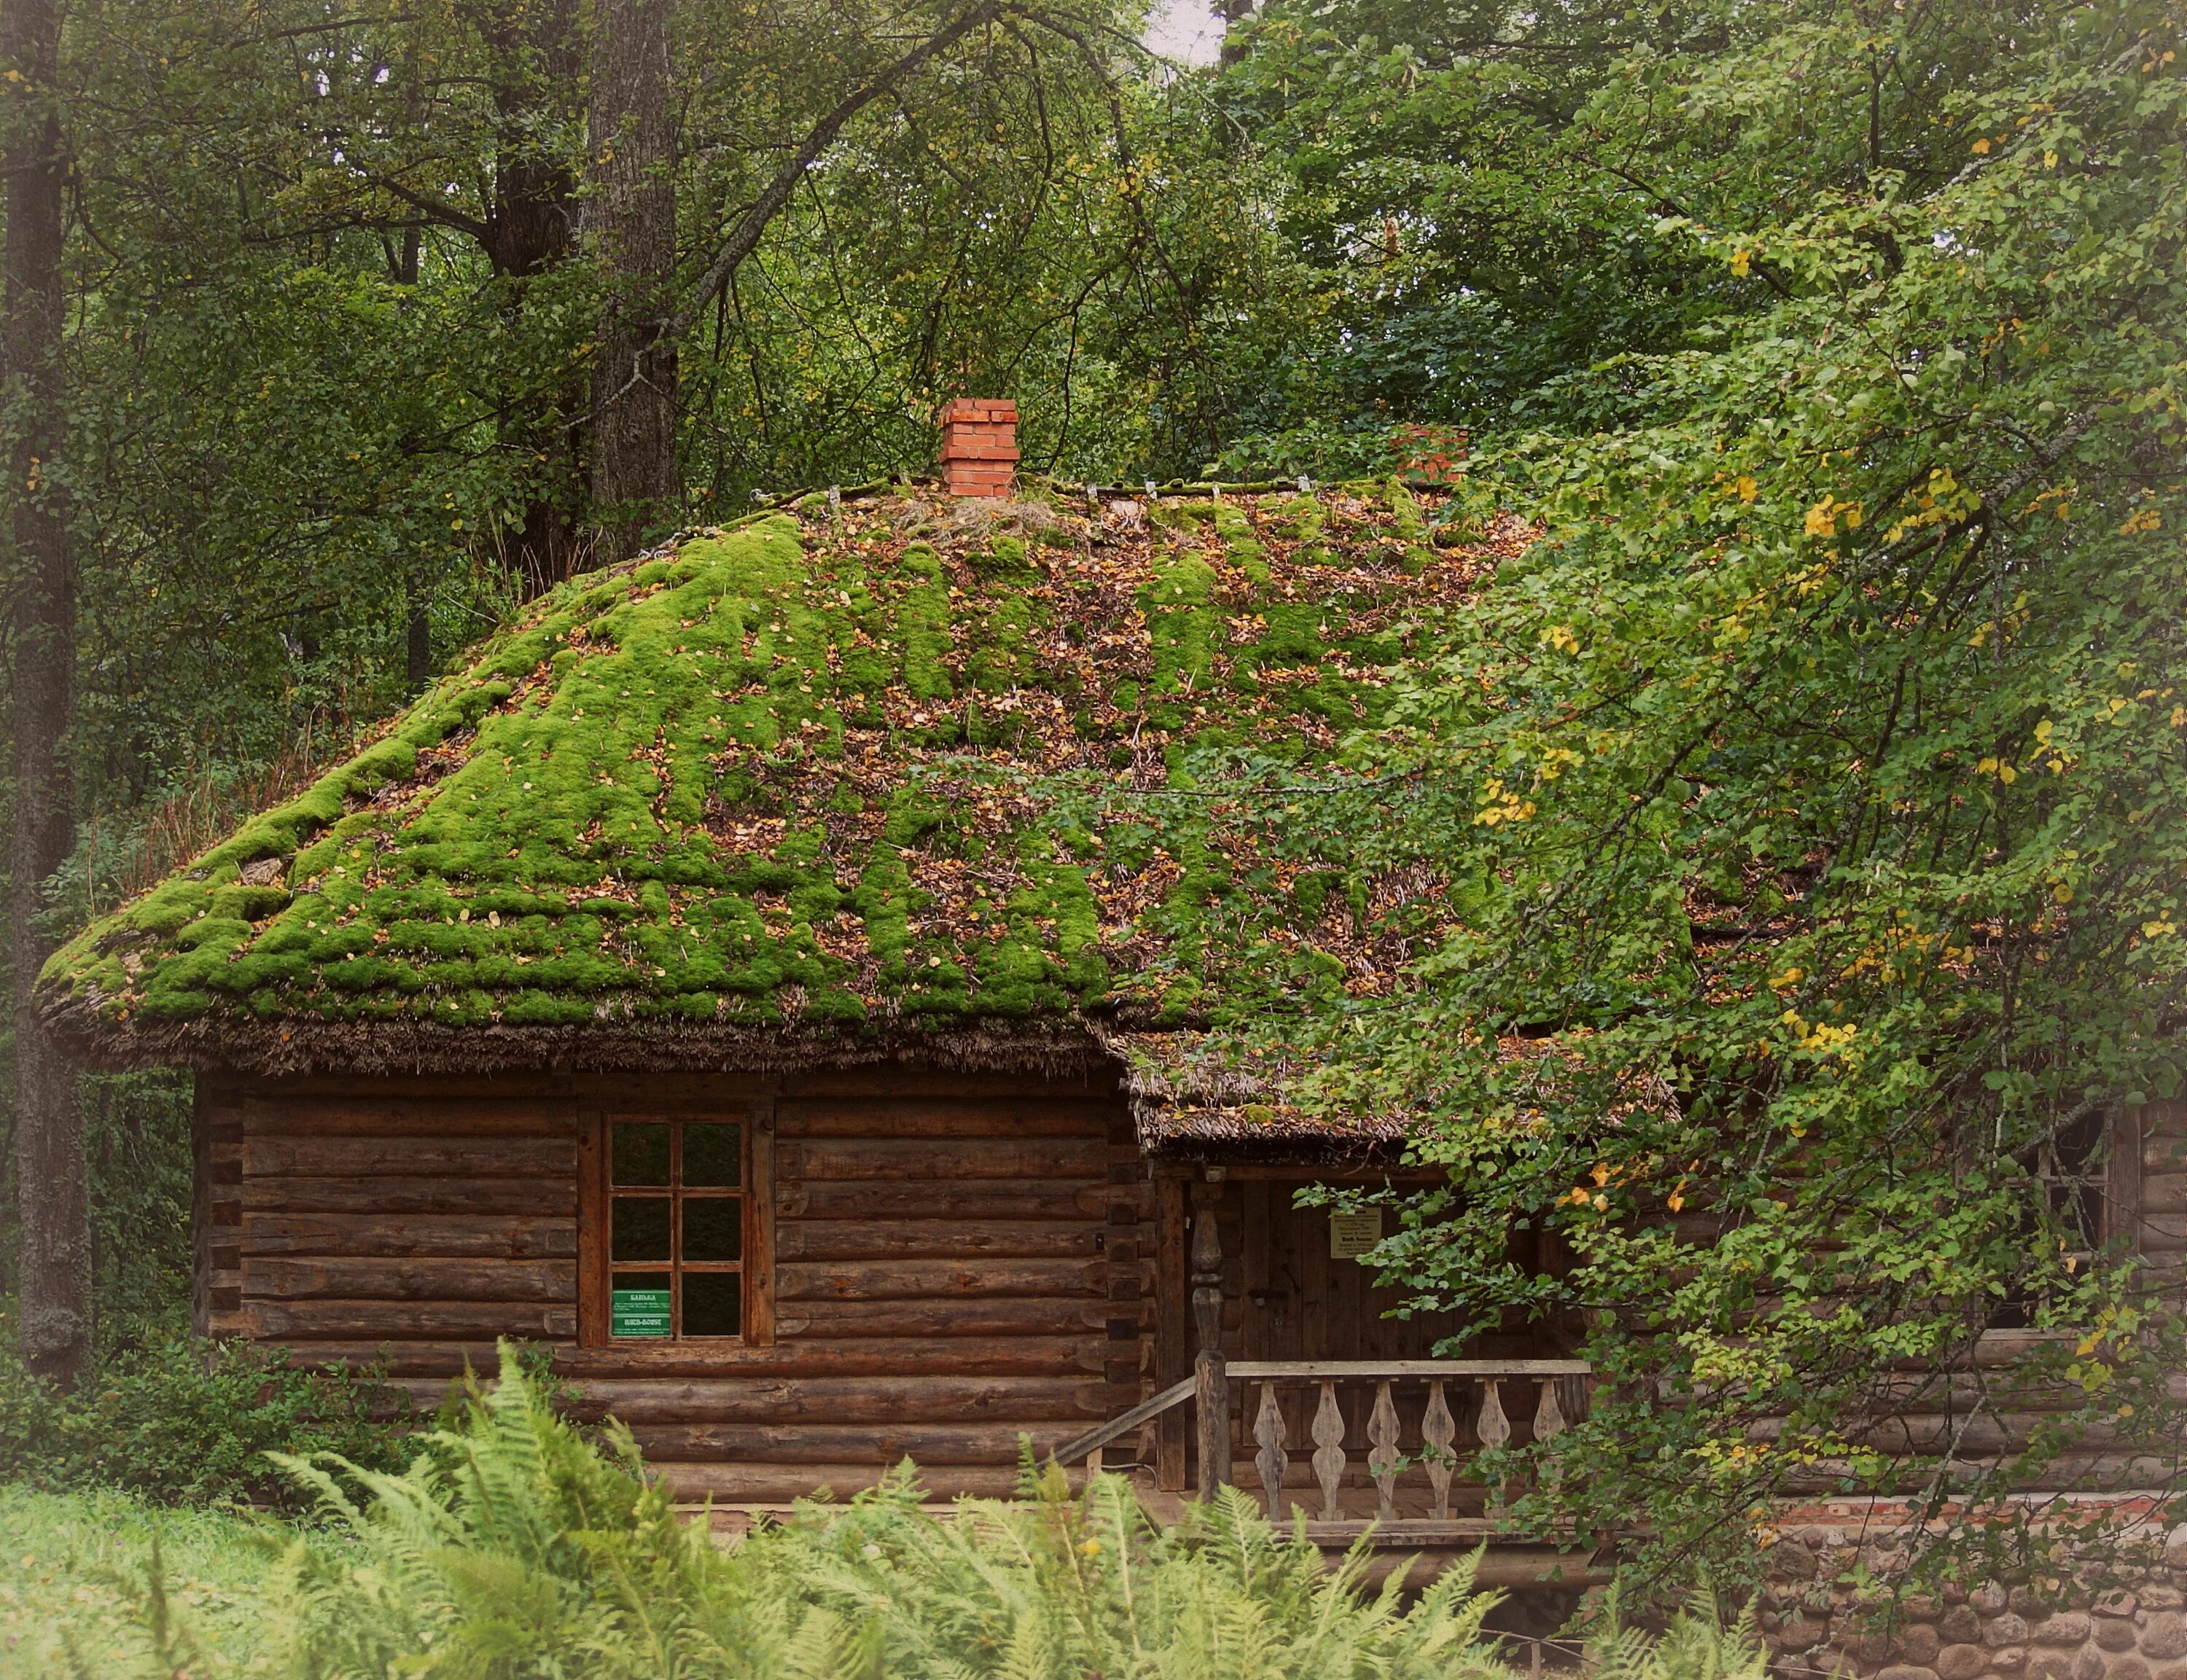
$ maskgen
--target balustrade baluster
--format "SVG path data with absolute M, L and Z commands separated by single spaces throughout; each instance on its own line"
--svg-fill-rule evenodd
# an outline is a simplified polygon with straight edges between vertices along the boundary
M 1475 1430 L 1484 1449 L 1498 1449 L 1509 1442 L 1513 1430 L 1503 1407 L 1500 1393 L 1500 1379 L 1482 1379 L 1482 1398 Z M 1490 1489 L 1488 1501 L 1490 1515 L 1499 1514 L 1504 1507 L 1504 1487 L 1500 1479 Z
M 1339 1491 L 1345 1466 L 1345 1420 L 1336 1398 L 1336 1385 L 1332 1380 L 1319 1383 L 1320 1398 L 1311 1430 L 1318 1448 L 1311 1459 L 1324 1496 L 1323 1520 L 1332 1521 L 1339 1520 Z
M 1277 1384 L 1265 1381 L 1260 1385 L 1260 1396 L 1253 1434 L 1260 1449 L 1255 1461 L 1271 1521 L 1282 1522 L 1285 1514 L 1282 1500 L 1283 1482 L 1290 1458 L 1285 1449 L 1286 1423 L 1277 1394 Z
M 1392 1382 L 1387 1379 L 1380 1380 L 1369 1426 L 1370 1448 L 1367 1458 L 1369 1472 L 1377 1487 L 1378 1520 L 1386 1523 L 1395 1519 L 1394 1492 L 1400 1464 L 1398 1419 L 1392 1396 Z
M 1544 1378 L 1540 1384 L 1540 1395 L 1533 1424 L 1533 1433 L 1536 1441 L 1546 1441 L 1562 1433 L 1568 1425 L 1560 1407 L 1556 1384 L 1553 1379 Z
M 1422 1438 L 1428 1451 L 1424 1454 L 1434 1496 L 1434 1515 L 1439 1521 L 1450 1518 L 1450 1486 L 1453 1469 L 1453 1445 L 1456 1436 L 1456 1424 L 1446 1397 L 1444 1380 L 1431 1380 L 1429 1401 L 1422 1421 Z
M 1499 1448 L 1508 1443 L 1512 1432 L 1503 1407 L 1500 1396 L 1500 1379 L 1485 1379 L 1481 1380 L 1482 1396 L 1476 1425 L 1476 1433 L 1482 1447 L 1487 1449 Z

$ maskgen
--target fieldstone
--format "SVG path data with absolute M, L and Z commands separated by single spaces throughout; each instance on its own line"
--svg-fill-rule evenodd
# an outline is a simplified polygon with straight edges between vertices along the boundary
M 1927 1623 L 1917 1622 L 1904 1628 L 1898 1640 L 1900 1654 L 1906 1663 L 1922 1666 L 1933 1666 L 1942 1643 L 1936 1628 Z
M 1992 1652 L 1990 1661 L 1993 1671 L 1999 1674 L 2010 1676 L 2020 1673 L 2026 1665 L 2027 1655 L 2025 1648 L 2015 1645 L 1995 1649 Z
M 2140 1588 L 2138 1594 L 2140 1608 L 2146 1612 L 2179 1609 L 2187 1603 L 2187 1595 L 2174 1587 L 2163 1584 L 2146 1584 Z
M 2187 1663 L 2175 1662 L 2156 1666 L 2153 1672 L 2153 1680 L 2187 1680 Z
M 1846 1680 L 1857 1680 L 1864 1672 L 1872 1672 L 1872 1665 L 1865 1667 L 1850 1655 L 1824 1645 L 1808 1654 L 1797 1672 L 1796 1680 L 1812 1680 L 1816 1673 Z
M 2165 1566 L 2174 1569 L 2187 1569 L 2187 1522 L 2174 1527 L 2167 1537 L 2163 1555 Z
M 2083 1612 L 2065 1611 L 2049 1617 L 2036 1628 L 2033 1636 L 2036 1643 L 2051 1647 L 2077 1647 L 2087 1643 L 2094 1632 L 2093 1619 Z
M 2180 1610 L 2172 1610 L 2153 1614 L 2139 1633 L 2139 1650 L 2149 1658 L 2165 1660 L 2187 1656 L 2187 1617 Z
M 2139 1607 L 2137 1598 L 2134 1593 L 2122 1590 L 2105 1593 L 2095 1599 L 2092 1607 L 2095 1615 L 2105 1617 L 2132 1618 Z
M 1983 1642 L 1993 1649 L 2025 1643 L 2029 1636 L 2028 1626 L 2024 1617 L 2009 1611 L 1993 1617 L 1983 1628 Z
M 1987 1671 L 1990 1655 L 1980 1645 L 1970 1643 L 1956 1643 L 1945 1645 L 1941 1649 L 1933 1665 L 1939 1680 L 1975 1680 Z
M 2107 1671 L 2108 1680 L 2151 1680 L 2151 1672 L 2147 1661 L 2138 1655 L 2128 1655 L 2116 1657 L 2110 1663 Z
M 2046 1616 L 2054 1607 L 2052 1600 L 2032 1584 L 2012 1587 L 2009 1595 L 2009 1607 L 2012 1611 L 2032 1620 Z
M 2027 1654 L 2026 1666 L 2027 1680 L 2072 1680 L 2075 1664 L 2075 1653 L 2053 1649 L 2039 1649 Z
M 1886 1665 L 1893 1656 L 1892 1642 L 1889 1635 L 1881 1631 L 1846 1628 L 1835 1630 L 1839 1636 L 1837 1641 L 1849 1655 L 1865 1667 L 1872 1669 Z
M 1986 1617 L 2002 1614 L 2008 1607 L 2008 1594 L 2002 1584 L 1986 1582 L 1971 1593 L 1969 1601 L 1978 1614 Z
M 2076 1655 L 2072 1673 L 2072 1680 L 2105 1680 L 2107 1665 L 2103 1653 L 2094 1646 L 2089 1645 L 2083 1648 Z
M 1907 1664 L 1899 1664 L 1883 1668 L 1877 1676 L 1875 1680 L 1940 1680 L 1935 1670 L 1928 1666 Z
M 1946 1605 L 1958 1605 L 1967 1602 L 1968 1594 L 1965 1588 L 1955 1582 L 1948 1582 L 1940 1587 L 1940 1595 Z
M 1899 1608 L 1905 1617 L 1913 1621 L 1934 1621 L 1941 1613 L 1942 1606 L 1936 1599 L 1922 1595 L 1908 1595 L 1900 1601 Z
M 1810 1550 L 1797 1541 L 1781 1541 L 1768 1552 L 1765 1571 L 1771 1579 L 1779 1581 L 1812 1581 L 1818 1572 L 1817 1560 Z
M 1824 1628 L 1797 1614 L 1786 1618 L 1779 1632 L 1781 1648 L 1788 1651 L 1802 1651 L 1811 1649 L 1823 1638 Z
M 1970 1604 L 1959 1604 L 1948 1610 L 1937 1625 L 1940 1636 L 1948 1643 L 1977 1643 L 1982 1640 L 1982 1622 Z
M 2136 1643 L 2136 1630 L 2133 1621 L 2100 1617 L 2095 1625 L 2094 1634 L 2095 1643 L 2106 1651 L 2121 1652 L 2134 1649 Z

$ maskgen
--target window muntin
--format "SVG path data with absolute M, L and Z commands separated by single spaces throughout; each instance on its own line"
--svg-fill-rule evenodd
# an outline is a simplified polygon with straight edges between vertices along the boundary
M 744 1279 L 751 1224 L 745 1204 L 750 1183 L 746 1128 L 740 1120 L 610 1115 L 607 1119 L 604 1233 L 610 1340 L 716 1340 L 743 1336 L 747 1299 Z

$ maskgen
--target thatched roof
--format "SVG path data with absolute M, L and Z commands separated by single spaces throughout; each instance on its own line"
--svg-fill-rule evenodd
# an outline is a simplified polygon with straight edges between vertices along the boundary
M 1205 790 L 1206 751 L 1341 777 L 1340 738 L 1380 718 L 1396 667 L 1436 652 L 1438 630 L 1526 535 L 1515 523 L 1461 528 L 1439 494 L 1389 483 L 1300 493 L 961 503 L 902 492 L 830 504 L 820 497 L 556 589 L 301 796 L 263 815 L 65 947 L 40 979 L 50 1026 L 87 1059 L 278 1070 L 789 1066 L 905 1055 L 990 1066 L 1090 1066 L 1130 1034 L 1190 1032 L 1315 986 L 1372 992 L 1397 983 L 1414 936 L 1439 921 L 1436 882 L 1369 883 Z

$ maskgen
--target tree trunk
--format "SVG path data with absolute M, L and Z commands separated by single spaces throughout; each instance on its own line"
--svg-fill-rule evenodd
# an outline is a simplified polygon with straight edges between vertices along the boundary
M 494 273 L 509 289 L 510 312 L 521 310 L 528 283 L 567 258 L 575 249 L 576 181 L 553 138 L 576 113 L 585 54 L 577 0 L 500 0 L 483 31 L 507 72 L 494 89 L 498 132 L 492 201 L 487 211 L 486 251 Z M 582 546 L 583 485 L 571 423 L 586 405 L 583 385 L 565 384 L 521 405 L 502 424 L 503 444 L 531 457 L 539 475 L 505 559 L 526 599 L 541 593 L 575 571 Z
M 4 317 L 0 334 L 12 470 L 9 517 L 14 610 L 11 628 L 15 792 L 8 889 L 16 1077 L 16 1166 L 20 1201 L 20 1333 L 24 1359 L 37 1374 L 72 1383 L 88 1357 L 90 1324 L 84 1149 L 76 1076 L 46 1041 L 31 1003 L 31 987 L 52 941 L 45 931 L 43 889 L 73 848 L 73 784 L 64 748 L 74 708 L 75 581 L 65 484 L 54 464 L 65 439 L 63 248 L 65 160 L 59 107 L 58 0 L 8 0 L 0 10 L 0 64 L 6 70 Z
M 681 475 L 677 457 L 677 369 L 674 337 L 666 327 L 673 309 L 674 258 L 673 144 L 669 57 L 670 0 L 600 0 L 595 13 L 589 129 L 591 185 L 590 227 L 605 289 L 600 346 L 593 371 L 591 407 L 591 480 L 593 511 L 604 559 L 615 561 L 638 551 L 647 534 L 674 518 L 681 502 Z

